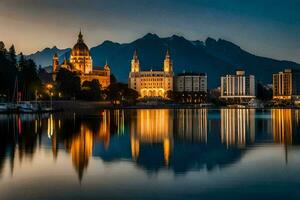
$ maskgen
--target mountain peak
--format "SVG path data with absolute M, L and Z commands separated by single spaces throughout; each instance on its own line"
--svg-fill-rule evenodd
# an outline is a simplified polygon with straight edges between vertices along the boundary
M 159 36 L 153 33 L 147 33 L 146 35 L 141 38 L 143 39 L 159 39 Z
M 210 46 L 218 42 L 213 38 L 209 37 L 205 40 L 205 46 Z

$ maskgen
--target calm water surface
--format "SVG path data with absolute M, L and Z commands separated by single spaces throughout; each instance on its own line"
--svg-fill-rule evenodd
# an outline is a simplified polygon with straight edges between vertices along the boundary
M 150 110 L 105 110 L 89 114 L 69 113 L 37 116 L 33 115 L 8 116 L 0 115 L 0 200 L 20 199 L 24 200 L 71 199 L 238 199 L 273 199 L 300 198 L 300 111 L 287 109 L 262 110 L 234 109 L 210 110 L 205 109 L 193 110 L 170 110 L 166 109 Z

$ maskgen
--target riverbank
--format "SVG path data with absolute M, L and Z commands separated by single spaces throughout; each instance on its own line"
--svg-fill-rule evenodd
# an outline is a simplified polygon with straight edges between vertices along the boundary
M 212 104 L 183 104 L 169 103 L 152 105 L 142 104 L 144 105 L 139 104 L 133 105 L 115 105 L 113 104 L 109 101 L 93 102 L 81 101 L 57 101 L 53 102 L 53 108 L 55 109 L 67 111 L 80 112 L 86 112 L 98 110 L 103 109 L 198 109 L 202 108 L 215 109 L 220 109 L 224 108 L 229 109 L 280 109 L 299 109 L 298 107 L 292 106 L 269 106 L 262 108 L 248 107 L 244 107 L 222 106 L 216 106 Z
M 299 109 L 298 107 L 292 106 L 268 106 L 263 108 L 245 107 L 223 106 L 217 106 L 210 104 L 182 104 L 170 103 L 150 104 L 122 105 L 115 105 L 108 101 L 97 101 L 93 102 L 83 101 L 52 101 L 53 111 L 60 111 L 82 113 L 93 113 L 96 111 L 106 109 L 114 110 L 115 109 L 199 109 L 203 108 L 212 109 L 292 109 Z M 42 105 L 50 107 L 52 102 L 49 101 L 40 102 Z

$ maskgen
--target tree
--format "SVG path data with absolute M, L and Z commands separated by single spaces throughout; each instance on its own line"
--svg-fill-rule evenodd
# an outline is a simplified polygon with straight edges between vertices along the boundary
M 0 41 L 0 54 L 5 56 L 7 52 L 7 49 L 6 51 L 5 45 L 3 41 Z
M 58 91 L 62 93 L 63 96 L 69 98 L 73 97 L 77 97 L 80 93 L 81 87 L 80 83 L 80 79 L 78 75 L 66 69 L 62 68 L 61 68 L 57 74 L 56 80 L 57 82 L 57 87 Z
M 98 80 L 93 80 L 91 81 L 87 81 L 83 82 L 82 86 L 81 95 L 80 93 L 80 98 L 86 100 L 91 100 L 96 101 L 101 100 L 101 86 Z
M 117 81 L 116 77 L 112 74 L 110 76 L 110 83 L 113 84 L 117 83 Z
M 40 90 L 42 87 L 42 85 L 37 72 L 37 67 L 34 61 L 31 59 L 26 60 L 22 55 L 19 62 L 19 70 L 20 68 L 18 79 L 19 77 L 19 89 L 20 87 L 22 94 L 23 92 L 23 97 L 28 100 L 36 98 L 35 97 L 35 92 L 36 90 Z
M 119 83 L 113 83 L 115 84 L 110 84 L 107 91 L 108 97 L 112 102 L 120 102 L 125 101 L 129 103 L 135 102 L 136 100 L 139 96 L 137 92 L 135 90 L 128 88 L 128 86 L 127 84 Z
M 12 45 L 9 49 L 9 54 L 8 52 L 9 58 L 10 60 L 15 67 L 16 67 L 17 64 L 16 53 L 14 45 Z
M 3 42 L 0 42 L 0 94 L 5 95 L 9 98 L 12 95 L 14 87 L 14 83 L 16 76 L 16 63 L 11 61 L 7 52 L 7 51 Z

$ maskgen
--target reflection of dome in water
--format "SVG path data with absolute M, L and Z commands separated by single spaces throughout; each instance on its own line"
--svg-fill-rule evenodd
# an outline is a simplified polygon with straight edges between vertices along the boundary
M 92 154 L 93 141 L 93 137 L 92 133 L 88 128 L 83 125 L 82 124 L 81 129 L 81 130 L 78 136 L 77 136 L 72 140 L 71 147 L 71 152 L 73 164 L 78 174 L 80 180 L 81 180 L 83 175 L 84 169 L 86 169 L 87 168 L 89 159 Z
M 81 32 L 80 32 L 78 36 L 78 40 L 76 44 L 74 46 L 71 52 L 71 55 L 74 56 L 90 56 L 90 52 L 88 46 L 84 43 L 83 38 L 83 36 Z

